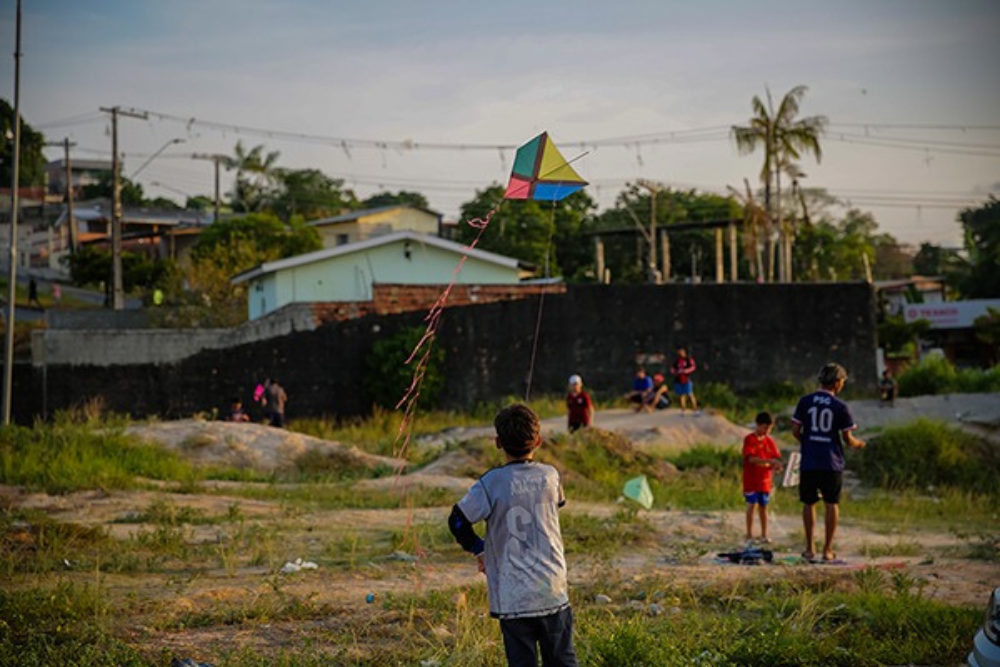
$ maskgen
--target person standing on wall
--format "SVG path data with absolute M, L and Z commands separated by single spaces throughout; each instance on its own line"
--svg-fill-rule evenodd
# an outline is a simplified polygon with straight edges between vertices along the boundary
M 801 444 L 801 455 L 799 489 L 800 500 L 803 504 L 803 521 L 807 549 L 801 554 L 806 561 L 814 561 L 816 556 L 814 536 L 816 521 L 815 504 L 822 498 L 825 508 L 825 538 L 822 556 L 824 561 L 836 560 L 833 544 L 839 518 L 839 503 L 845 466 L 844 444 L 860 449 L 866 444 L 851 433 L 858 428 L 846 403 L 836 396 L 842 392 L 848 376 L 847 371 L 838 363 L 827 363 L 818 374 L 819 389 L 799 400 L 792 418 L 792 434 Z

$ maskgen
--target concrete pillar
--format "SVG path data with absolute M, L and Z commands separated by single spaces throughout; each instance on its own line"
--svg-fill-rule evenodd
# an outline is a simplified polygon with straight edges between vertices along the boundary
M 715 242 L 715 279 L 716 283 L 723 283 L 725 279 L 724 274 L 724 256 L 723 231 L 721 227 L 714 228 Z

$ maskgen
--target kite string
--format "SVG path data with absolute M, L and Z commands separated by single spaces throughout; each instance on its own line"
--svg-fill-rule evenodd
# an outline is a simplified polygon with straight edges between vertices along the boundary
M 403 396 L 395 406 L 395 410 L 403 409 L 403 416 L 393 444 L 394 457 L 398 459 L 393 486 L 400 485 L 401 505 L 405 504 L 407 509 L 407 518 L 402 541 L 403 546 L 412 542 L 415 555 L 423 555 L 412 519 L 412 499 L 409 495 L 409 480 L 401 481 L 404 476 L 406 461 L 405 457 L 411 441 L 413 428 L 422 385 L 429 366 L 438 328 L 450 294 L 468 257 L 468 253 L 478 245 L 492 218 L 497 212 L 502 204 L 502 199 L 483 218 L 474 218 L 465 222 L 471 227 L 478 230 L 472 241 L 465 247 L 465 251 L 454 270 L 450 281 L 428 312 L 424 319 L 427 324 L 423 334 L 406 360 L 406 365 L 415 362 L 413 376 L 410 384 Z
M 544 284 L 540 291 L 539 304 L 532 344 L 527 381 L 526 385 L 525 402 L 530 402 L 530 398 L 539 337 L 546 291 L 546 287 Z M 552 246 L 552 242 L 555 230 L 555 216 L 556 200 L 553 200 L 551 209 L 550 230 L 546 251 L 545 264 L 545 278 L 548 279 L 550 272 L 550 262 Z

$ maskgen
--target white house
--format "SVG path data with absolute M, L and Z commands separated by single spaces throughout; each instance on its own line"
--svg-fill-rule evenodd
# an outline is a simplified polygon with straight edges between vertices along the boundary
M 232 284 L 247 284 L 249 300 L 249 319 L 254 320 L 291 303 L 344 302 L 373 300 L 375 284 L 442 285 L 451 282 L 462 256 L 467 258 L 457 279 L 459 285 L 511 285 L 531 276 L 530 266 L 519 260 L 476 249 L 467 250 L 466 246 L 434 236 L 408 231 L 401 231 L 310 253 L 265 263 L 233 277 Z

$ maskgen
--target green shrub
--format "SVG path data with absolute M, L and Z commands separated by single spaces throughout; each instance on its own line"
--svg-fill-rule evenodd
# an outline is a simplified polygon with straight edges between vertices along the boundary
M 924 488 L 928 486 L 947 486 L 967 491 L 997 494 L 996 481 L 1000 472 L 1000 455 L 989 443 L 973 435 L 944 423 L 922 419 L 903 426 L 889 427 L 869 441 L 869 446 L 853 454 L 859 461 L 854 467 L 865 483 L 891 489 Z
M 898 377 L 899 395 L 905 397 L 959 392 L 964 393 L 981 393 L 1000 392 L 1000 366 L 985 370 L 977 369 L 966 369 L 958 370 L 944 357 L 936 355 L 923 358 L 918 364 L 909 367 Z
M 720 473 L 730 473 L 735 474 L 742 470 L 742 452 L 736 447 L 722 448 L 706 445 L 697 445 L 674 456 L 667 458 L 682 471 L 708 468 Z
M 365 359 L 366 372 L 362 382 L 364 390 L 374 404 L 386 408 L 394 408 L 410 386 L 413 380 L 415 368 L 423 349 L 410 364 L 405 363 L 425 332 L 425 327 L 407 327 L 389 337 L 376 341 Z M 443 384 L 442 368 L 445 358 L 445 351 L 431 340 L 424 345 L 432 345 L 420 390 L 419 407 L 436 406 Z

